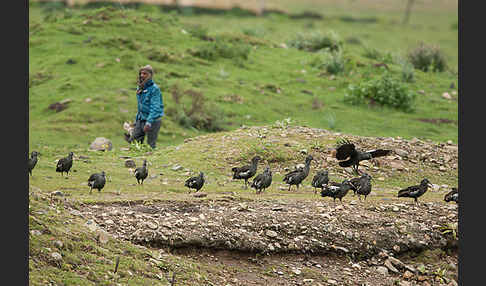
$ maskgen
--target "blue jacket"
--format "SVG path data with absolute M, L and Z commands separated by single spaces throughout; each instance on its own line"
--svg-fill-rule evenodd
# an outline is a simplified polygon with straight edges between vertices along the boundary
M 151 79 L 145 83 L 143 91 L 137 95 L 138 111 L 136 116 L 136 120 L 146 120 L 146 124 L 151 125 L 155 121 L 160 119 L 164 114 L 164 108 L 161 91 L 159 87 Z

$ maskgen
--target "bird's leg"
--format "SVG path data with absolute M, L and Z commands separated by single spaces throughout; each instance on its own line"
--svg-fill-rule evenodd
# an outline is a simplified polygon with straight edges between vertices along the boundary
M 92 186 L 90 189 L 90 195 L 92 192 Z
M 290 192 L 291 185 L 289 183 L 289 187 L 288 191 Z
M 245 189 L 247 189 L 247 179 L 245 179 Z

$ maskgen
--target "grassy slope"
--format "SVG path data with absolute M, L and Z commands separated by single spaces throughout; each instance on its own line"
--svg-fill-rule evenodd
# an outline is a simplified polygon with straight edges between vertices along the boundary
M 418 137 L 442 141 L 451 139 L 457 143 L 457 124 L 434 125 L 413 120 L 417 118 L 441 118 L 457 120 L 457 101 L 448 102 L 440 98 L 442 92 L 447 91 L 451 82 L 457 83 L 457 77 L 450 73 L 426 74 L 416 71 L 417 81 L 409 86 L 413 90 L 424 89 L 429 96 L 419 98 L 418 111 L 412 114 L 361 107 L 349 108 L 340 101 L 348 83 L 358 83 L 362 69 L 357 68 L 354 76 L 318 77 L 319 72 L 307 65 L 313 55 L 291 49 L 272 48 L 272 43 L 278 45 L 311 26 L 322 31 L 335 30 L 344 38 L 357 35 L 364 43 L 384 51 L 404 52 L 410 42 L 422 39 L 430 43 L 440 43 L 450 60 L 452 67 L 457 66 L 457 31 L 450 28 L 452 22 L 457 22 L 457 11 L 431 17 L 431 12 L 415 13 L 411 20 L 422 21 L 422 27 L 406 28 L 391 24 L 391 20 L 401 19 L 400 13 L 350 12 L 354 17 L 377 16 L 378 23 L 365 25 L 365 31 L 360 24 L 341 22 L 338 17 L 345 14 L 346 8 L 324 10 L 325 15 L 336 16 L 312 24 L 308 21 L 293 21 L 281 16 L 260 19 L 231 17 L 213 18 L 178 17 L 151 11 L 118 10 L 107 15 L 124 15 L 128 18 L 113 18 L 109 21 L 95 20 L 83 25 L 87 14 L 96 17 L 101 11 L 73 10 L 69 13 L 59 12 L 57 20 L 47 18 L 40 8 L 32 6 L 29 10 L 29 72 L 31 80 L 39 80 L 29 90 L 29 146 L 42 152 L 30 183 L 31 192 L 39 194 L 30 196 L 29 228 L 43 231 L 41 236 L 31 235 L 30 240 L 29 276 L 31 285 L 44 285 L 48 282 L 83 285 L 122 284 L 153 285 L 159 283 L 165 274 L 176 271 L 180 285 L 208 285 L 211 276 L 223 273 L 219 266 L 168 254 L 155 262 L 149 258 L 157 253 L 115 240 L 103 244 L 97 241 L 96 234 L 87 229 L 83 220 L 65 212 L 62 201 L 41 198 L 57 189 L 64 192 L 71 203 L 108 201 L 166 199 L 190 200 L 182 183 L 189 174 L 184 171 L 174 172 L 169 168 L 177 162 L 192 172 L 204 170 L 209 179 L 206 191 L 211 198 L 231 191 L 243 199 L 313 199 L 310 189 L 299 193 L 282 195 L 277 186 L 258 198 L 241 189 L 241 182 L 228 182 L 228 163 L 218 160 L 227 152 L 234 152 L 234 161 L 246 161 L 257 144 L 253 137 L 220 146 L 221 135 L 236 136 L 232 133 L 209 134 L 206 139 L 176 147 L 183 139 L 205 133 L 183 128 L 166 119 L 159 140 L 161 147 L 149 157 L 151 174 L 159 174 L 157 178 L 147 181 L 143 188 L 138 187 L 119 156 L 134 156 L 138 166 L 145 155 L 142 151 L 120 151 L 118 147 L 124 145 L 120 135 L 123 121 L 133 119 L 136 109 L 133 88 L 137 67 L 148 62 L 156 68 L 158 81 L 164 90 L 177 83 L 185 89 L 193 88 L 202 91 L 209 100 L 225 110 L 232 129 L 242 125 L 264 125 L 290 116 L 297 124 L 329 129 L 328 113 L 336 117 L 335 130 L 356 135 Z M 229 60 L 222 60 L 204 65 L 188 55 L 187 50 L 205 43 L 180 31 L 195 23 L 204 23 L 209 29 L 209 34 L 233 33 L 241 38 L 242 27 L 253 28 L 264 27 L 264 39 L 270 43 L 253 51 L 242 69 Z M 377 197 L 369 197 L 370 203 L 378 203 L 385 197 L 391 197 L 399 186 L 413 182 L 423 175 L 412 170 L 406 176 L 398 172 L 384 182 L 376 182 Z M 88 155 L 90 162 L 77 161 L 70 179 L 58 179 L 59 174 L 54 172 L 55 160 L 72 150 L 77 155 Z M 88 195 L 86 181 L 89 174 L 103 169 L 110 170 L 108 186 L 99 194 Z M 104 153 L 87 151 L 88 144 L 98 135 L 113 139 L 115 150 Z M 160 48 L 173 52 L 180 61 L 164 63 L 148 61 L 149 48 Z M 301 156 L 294 160 L 295 152 L 302 148 L 310 149 L 310 142 L 300 142 L 288 151 L 276 147 L 275 152 L 286 159 L 284 166 L 302 160 Z M 425 174 L 436 184 L 457 185 L 457 171 Z M 49 104 L 66 98 L 74 99 L 68 109 L 58 114 L 45 109 Z M 345 45 L 346 53 L 363 62 L 374 62 L 361 56 L 362 46 Z M 303 89 L 312 91 L 325 105 L 321 110 L 311 110 L 312 96 L 302 93 Z M 263 96 L 259 88 L 267 83 L 283 88 L 280 95 L 267 90 Z M 245 104 L 231 104 L 222 99 L 228 94 L 238 94 Z M 63 262 L 57 265 L 48 256 L 53 250 L 63 254 Z M 117 255 L 121 257 L 118 275 L 111 275 Z M 429 193 L 423 200 L 441 200 L 439 194 Z M 164 99 L 168 107 L 175 104 L 166 91 Z M 53 240 L 61 240 L 65 246 L 56 250 Z M 318 142 L 325 147 L 332 147 L 335 140 Z M 187 79 L 171 77 L 170 72 L 187 75 Z M 128 44 L 116 45 L 116 38 L 128 39 Z M 66 64 L 67 59 L 74 59 L 77 63 L 73 65 Z M 148 27 L 152 34 L 151 43 L 146 35 Z M 275 174 L 275 182 L 281 181 L 281 174 Z M 143 20 L 148 16 L 156 21 L 151 23 Z M 131 51 L 129 45 L 141 46 Z M 85 102 L 86 97 L 93 99 L 89 104 Z M 304 79 L 307 83 L 300 83 L 295 79 Z M 92 36 L 92 43 L 83 43 Z M 44 82 L 42 76 L 52 76 Z M 329 87 L 337 87 L 332 93 Z
M 224 275 L 220 266 L 167 253 L 155 262 L 149 258 L 159 257 L 158 251 L 138 247 L 130 243 L 110 239 L 106 244 L 99 242 L 96 231 L 90 231 L 86 225 L 86 220 L 68 213 L 64 205 L 68 203 L 81 207 L 83 203 L 142 201 L 148 204 L 155 200 L 182 200 L 187 201 L 220 199 L 230 194 L 237 202 L 249 200 L 308 201 L 317 199 L 310 185 L 310 179 L 325 162 L 318 158 L 313 163 L 311 173 L 299 191 L 294 190 L 290 192 L 280 190 L 284 185 L 282 181 L 283 167 L 290 167 L 302 162 L 305 155 L 298 153 L 302 149 L 312 150 L 312 146 L 318 146 L 323 151 L 335 145 L 335 136 L 321 136 L 317 145 L 315 138 L 303 138 L 294 132 L 285 138 L 285 142 L 292 142 L 290 147 L 286 147 L 283 142 L 273 143 L 285 130 L 275 126 L 266 126 L 266 130 L 240 129 L 235 131 L 216 133 L 198 137 L 178 146 L 167 146 L 148 154 L 143 151 L 132 150 L 128 151 L 91 152 L 84 148 L 73 149 L 77 157 L 82 155 L 90 158 L 75 161 L 68 180 L 55 172 L 55 160 L 59 158 L 58 151 L 51 147 L 41 149 L 41 156 L 30 180 L 29 229 L 43 231 L 42 235 L 32 235 L 29 240 L 30 246 L 29 272 L 32 285 L 45 285 L 46 281 L 82 285 L 113 285 L 117 282 L 123 284 L 152 285 L 168 274 L 176 271 L 178 279 L 177 285 L 208 285 L 209 281 L 214 283 L 219 275 Z M 373 184 L 375 195 L 368 198 L 365 205 L 379 205 L 382 201 L 402 203 L 410 201 L 396 197 L 397 190 L 406 185 L 415 183 L 425 176 L 435 184 L 453 186 L 458 184 L 457 170 L 439 171 L 435 168 L 410 168 L 409 172 L 392 172 L 385 181 L 375 180 Z M 243 190 L 241 181 L 231 181 L 230 167 L 247 161 L 256 152 L 263 156 L 274 172 L 272 186 L 261 195 L 255 196 L 253 190 Z M 124 156 L 131 156 L 139 166 L 145 157 L 149 163 L 149 175 L 157 177 L 145 181 L 143 187 L 139 186 L 128 168 L 124 166 Z M 183 181 L 196 173 L 203 171 L 207 179 L 203 191 L 208 194 L 207 198 L 197 199 L 188 194 Z M 105 169 L 108 179 L 106 186 L 100 193 L 96 190 L 89 194 L 86 181 L 90 174 Z M 441 201 L 444 193 L 430 191 L 421 198 L 420 202 Z M 329 166 L 331 180 L 341 180 L 344 176 L 335 171 L 341 169 L 333 164 Z M 63 255 L 63 261 L 57 265 L 49 256 L 55 250 Z M 121 257 L 119 273 L 113 276 L 114 262 L 117 256 Z M 48 196 L 53 191 L 62 191 L 64 197 Z M 54 240 L 61 240 L 65 245 L 59 249 L 54 246 Z M 346 203 L 357 199 L 350 194 L 345 199 Z M 178 171 L 171 170 L 177 163 L 184 168 Z M 258 132 L 266 135 L 265 139 L 257 138 Z M 226 271 L 239 271 L 236 266 Z M 271 158 L 280 162 L 268 162 Z M 318 155 L 318 151 L 310 151 Z
M 176 105 L 167 90 L 176 83 L 184 89 L 200 90 L 210 103 L 225 111 L 226 128 L 232 129 L 242 125 L 257 125 L 266 124 L 289 117 L 301 124 L 367 136 L 394 136 L 428 138 L 439 141 L 457 140 L 457 123 L 436 125 L 418 121 L 417 118 L 441 118 L 457 121 L 457 101 L 445 101 L 441 96 L 453 81 L 457 87 L 457 76 L 449 72 L 435 74 L 416 71 L 416 82 L 408 85 L 412 91 L 425 90 L 427 96 L 419 95 L 416 112 L 409 114 L 387 109 L 348 106 L 341 101 L 349 83 L 355 85 L 370 68 L 354 66 L 353 73 L 334 77 L 318 76 L 322 71 L 314 69 L 309 64 L 315 55 L 293 49 L 274 48 L 281 43 L 293 39 L 298 32 L 335 30 L 344 40 L 350 36 L 358 37 L 363 44 L 403 56 L 407 49 L 419 40 L 441 45 L 453 70 L 457 65 L 457 31 L 450 27 L 456 18 L 452 12 L 439 17 L 419 13 L 413 14 L 414 20 L 425 24 L 405 27 L 394 23 L 401 15 L 397 13 L 376 14 L 377 22 L 369 24 L 343 22 L 338 14 L 329 16 L 322 21 L 292 20 L 285 16 L 275 15 L 258 19 L 232 16 L 180 17 L 165 13 L 156 8 L 138 11 L 131 9 L 58 11 L 56 16 L 49 16 L 33 4 L 29 11 L 29 75 L 33 84 L 29 90 L 30 127 L 29 138 L 31 150 L 46 145 L 56 145 L 60 148 L 66 147 L 85 146 L 96 137 L 104 136 L 113 140 L 116 145 L 123 144 L 121 137 L 121 126 L 124 121 L 132 120 L 136 111 L 136 102 L 133 94 L 134 76 L 138 67 L 146 63 L 152 64 L 157 71 L 156 80 L 162 88 L 166 108 Z M 229 59 L 219 59 L 214 62 L 202 61 L 188 54 L 188 49 L 195 49 L 207 43 L 180 31 L 203 22 L 210 36 L 226 34 L 233 38 L 244 38 L 243 29 L 262 32 L 249 40 L 266 43 L 257 46 L 251 51 L 249 59 L 242 66 Z M 164 145 L 180 142 L 184 138 L 205 133 L 180 127 L 169 117 L 165 118 L 159 141 Z M 362 56 L 363 46 L 345 44 L 345 56 L 369 65 L 376 62 Z M 66 98 L 74 99 L 68 109 L 59 113 L 47 110 L 49 104 Z M 149 60 L 148 55 L 159 55 L 168 52 L 173 56 L 173 61 L 160 62 Z M 224 101 L 225 96 L 237 94 L 242 99 L 243 105 Z M 263 96 L 261 90 L 266 84 L 281 87 L 280 95 L 265 88 Z M 311 109 L 314 98 L 324 104 L 320 109 Z M 392 70 L 399 74 L 399 66 L 391 65 Z M 180 78 L 170 73 L 182 74 L 187 78 Z M 302 90 L 312 91 L 313 95 L 304 94 Z M 71 58 L 76 64 L 65 64 Z M 83 102 L 87 98 L 93 99 L 90 103 Z M 330 117 L 335 118 L 335 124 L 331 123 Z

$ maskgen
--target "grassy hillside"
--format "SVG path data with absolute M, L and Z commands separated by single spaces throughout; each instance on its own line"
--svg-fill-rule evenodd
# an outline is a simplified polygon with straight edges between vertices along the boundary
M 162 89 L 166 113 L 159 138 L 159 145 L 177 144 L 186 138 L 216 130 L 231 130 L 242 126 L 270 124 L 289 118 L 296 124 L 367 136 L 393 136 L 427 138 L 436 141 L 458 140 L 457 88 L 457 11 L 443 11 L 440 16 L 429 10 L 413 12 L 411 25 L 400 25 L 402 12 L 398 11 L 381 11 L 343 14 L 345 9 L 328 9 L 324 6 L 313 10 L 323 15 L 323 20 L 297 19 L 289 15 L 273 13 L 260 18 L 241 16 L 239 11 L 209 16 L 191 14 L 189 10 L 181 14 L 150 6 L 133 7 L 117 5 L 110 7 L 65 9 L 52 4 L 29 3 L 29 149 L 38 149 L 46 145 L 64 149 L 85 147 L 97 136 L 109 137 L 116 146 L 124 145 L 121 127 L 124 121 L 133 121 L 136 112 L 135 79 L 139 67 L 148 63 L 155 68 L 155 80 Z M 415 111 L 409 113 L 386 107 L 366 105 L 352 105 L 342 101 L 350 86 L 380 77 L 387 72 L 417 96 L 414 105 Z M 420 41 L 441 47 L 449 67 L 443 72 L 424 72 L 414 69 L 414 82 L 403 82 L 400 61 Z M 292 47 L 292 43 L 299 43 L 299 35 L 313 34 L 330 35 L 342 43 L 343 72 L 333 75 L 318 65 L 328 52 L 309 52 Z M 48 105 L 65 99 L 71 99 L 67 109 L 57 113 L 48 109 Z M 311 10 L 312 6 L 287 7 L 294 14 Z M 452 100 L 441 98 L 444 92 L 452 93 Z M 192 96 L 202 102 L 191 107 Z M 384 62 L 390 70 L 372 65 Z M 181 96 L 178 105 L 173 94 Z

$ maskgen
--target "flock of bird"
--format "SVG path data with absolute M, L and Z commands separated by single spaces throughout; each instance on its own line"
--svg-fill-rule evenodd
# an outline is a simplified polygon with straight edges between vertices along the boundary
M 312 180 L 311 185 L 314 189 L 314 193 L 317 194 L 317 189 L 321 189 L 320 193 L 322 197 L 332 197 L 334 202 L 338 198 L 342 203 L 342 199 L 351 190 L 357 195 L 360 201 L 362 194 L 365 198 L 371 193 L 372 187 L 371 181 L 374 179 L 367 173 L 362 173 L 358 170 L 360 161 L 390 155 L 393 151 L 383 149 L 364 151 L 358 150 L 353 143 L 345 139 L 339 141 L 336 150 L 335 157 L 339 162 L 339 166 L 344 167 L 352 167 L 356 174 L 361 176 L 350 179 L 346 179 L 340 182 L 329 181 L 329 172 L 326 170 L 318 170 Z M 244 180 L 244 188 L 248 189 L 248 179 L 255 177 L 249 186 L 255 189 L 258 195 L 272 184 L 272 172 L 269 166 L 265 167 L 264 171 L 256 176 L 258 164 L 262 159 L 260 156 L 254 156 L 251 160 L 251 164 L 238 167 L 233 167 L 231 170 L 233 174 L 232 179 Z M 289 187 L 288 192 L 293 184 L 297 189 L 309 175 L 311 162 L 314 158 L 309 154 L 305 160 L 304 167 L 300 167 L 285 174 L 283 180 Z M 431 185 L 428 179 L 424 178 L 419 185 L 409 186 L 398 191 L 397 197 L 404 197 L 413 198 L 415 203 L 418 204 L 418 198 L 422 196 L 428 189 Z M 99 193 L 104 187 L 106 183 L 106 175 L 103 170 L 101 173 L 92 173 L 88 179 L 88 185 L 92 194 L 92 189 L 97 189 Z M 200 172 L 198 176 L 190 177 L 185 181 L 184 186 L 188 188 L 190 193 L 193 188 L 197 192 L 203 188 L 205 181 L 204 173 Z M 66 173 L 68 176 L 73 164 L 73 152 L 70 152 L 67 157 L 59 159 L 56 166 L 56 172 L 60 172 L 62 176 Z M 143 185 L 143 182 L 148 176 L 147 160 L 144 160 L 142 166 L 135 169 L 134 174 L 138 184 Z M 38 152 L 33 151 L 28 161 L 28 171 L 31 176 L 32 172 L 38 161 Z M 444 202 L 454 202 L 458 203 L 458 188 L 453 188 L 450 192 L 445 195 Z

